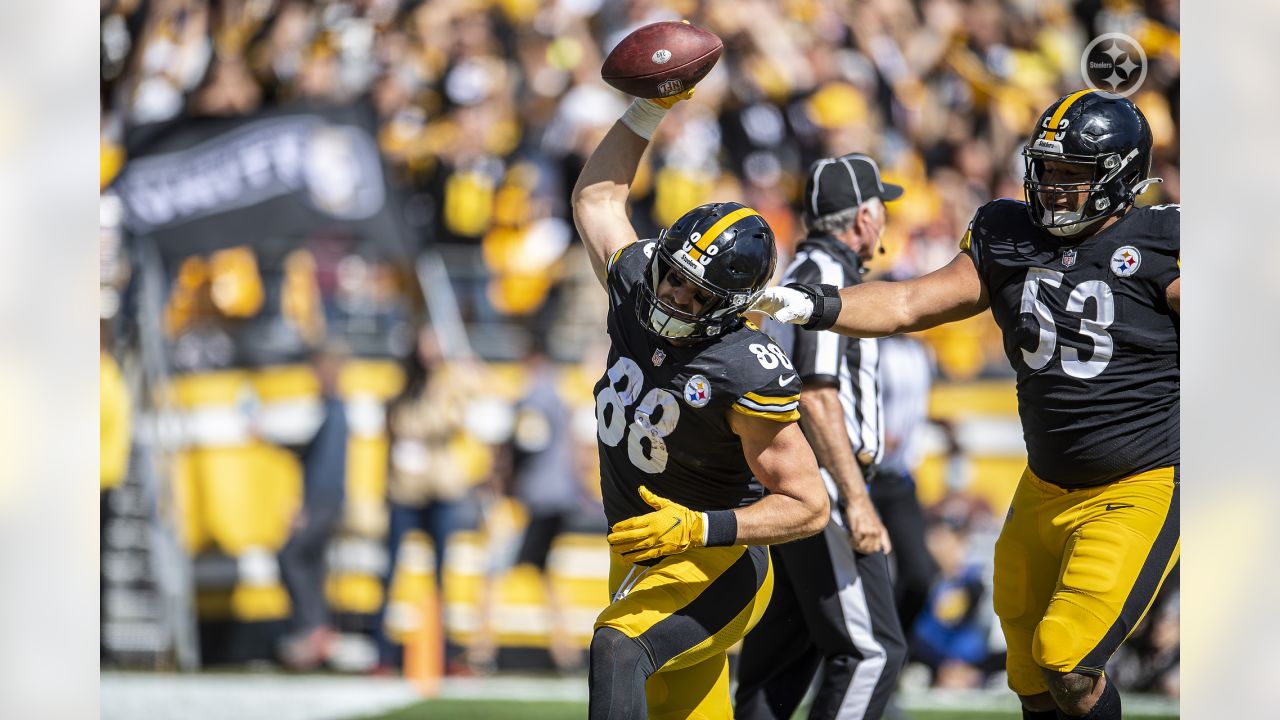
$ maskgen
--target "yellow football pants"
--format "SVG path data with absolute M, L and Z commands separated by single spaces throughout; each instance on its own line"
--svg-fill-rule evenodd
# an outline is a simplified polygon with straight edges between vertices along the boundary
M 1178 467 L 1166 467 L 1134 475 L 1099 487 L 1068 490 L 1038 479 L 1028 468 L 1022 476 L 995 549 L 994 606 L 1006 637 L 1008 684 L 1019 695 L 1033 695 L 1048 691 L 1041 669 L 1101 675 L 1107 660 L 1144 617 L 1165 578 L 1179 559 Z
M 727 650 L 740 640 L 761 618 L 772 592 L 773 574 L 767 547 L 759 546 L 696 548 L 664 558 L 653 566 L 633 565 L 611 553 L 610 592 L 614 600 L 598 617 L 595 628 L 611 627 L 642 643 L 653 657 L 658 670 L 648 679 L 646 689 L 649 717 L 659 720 L 692 719 L 721 720 L 732 717 L 729 689 Z

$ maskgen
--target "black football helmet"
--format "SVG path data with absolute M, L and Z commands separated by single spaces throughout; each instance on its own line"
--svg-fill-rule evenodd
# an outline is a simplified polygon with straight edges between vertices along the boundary
M 1133 204 L 1134 198 L 1156 179 L 1150 179 L 1152 135 L 1148 122 L 1136 105 L 1125 98 L 1095 90 L 1083 90 L 1060 98 L 1042 114 L 1023 152 L 1025 166 L 1024 189 L 1029 213 L 1033 223 L 1060 237 L 1075 236 Z M 1079 176 L 1091 179 L 1072 183 L 1046 182 L 1045 161 L 1079 165 Z M 1086 199 L 1074 209 L 1062 209 L 1056 196 L 1068 196 L 1087 191 Z M 1070 197 L 1064 205 L 1070 208 Z
M 765 219 L 755 210 L 734 202 L 704 204 L 686 213 L 660 234 L 641 283 L 637 313 L 643 326 L 663 338 L 708 339 L 724 334 L 742 321 L 738 315 L 749 307 L 773 276 L 776 260 L 774 234 Z M 680 281 L 690 283 L 707 299 L 697 314 L 687 312 L 662 300 L 657 293 L 660 282 L 672 271 L 679 275 Z

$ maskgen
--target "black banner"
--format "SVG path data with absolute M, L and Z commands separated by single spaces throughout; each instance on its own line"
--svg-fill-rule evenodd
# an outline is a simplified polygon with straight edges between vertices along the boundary
M 388 180 L 377 145 L 375 117 L 368 104 L 331 108 L 304 106 L 278 108 L 242 118 L 184 118 L 162 124 L 137 128 L 126 137 L 127 164 L 113 187 L 123 201 L 125 226 L 132 236 L 152 238 L 166 262 L 238 245 L 257 245 L 324 232 L 347 235 L 389 261 L 408 257 L 410 244 L 398 194 Z

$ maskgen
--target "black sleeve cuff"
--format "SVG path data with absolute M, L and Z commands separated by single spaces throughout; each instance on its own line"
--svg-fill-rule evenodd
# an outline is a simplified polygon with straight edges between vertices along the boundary
M 793 283 L 786 286 L 805 293 L 809 296 L 813 304 L 813 309 L 809 321 L 801 326 L 807 330 L 826 330 L 833 326 L 839 317 L 842 303 L 839 294 L 839 289 L 832 285 L 824 284 L 805 284 Z
M 707 539 L 705 545 L 708 547 L 729 546 L 736 544 L 737 532 L 737 522 L 735 513 L 731 510 L 706 511 L 707 533 Z

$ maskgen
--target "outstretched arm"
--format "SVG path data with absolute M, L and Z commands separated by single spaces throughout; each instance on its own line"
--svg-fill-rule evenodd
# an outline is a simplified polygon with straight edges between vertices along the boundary
M 840 334 L 856 337 L 879 337 L 925 329 L 976 315 L 989 307 L 989 299 L 972 258 L 967 252 L 960 252 L 948 265 L 924 276 L 901 282 L 869 282 L 841 289 L 838 293 L 825 301 L 820 297 L 816 286 L 796 286 L 768 288 L 752 307 L 780 321 L 803 325 L 808 329 L 829 329 Z
M 948 265 L 921 277 L 899 282 L 872 282 L 841 289 L 842 309 L 832 330 L 842 334 L 859 337 L 878 337 L 921 330 L 973 316 L 988 308 L 989 300 L 972 258 L 968 253 L 960 252 Z

